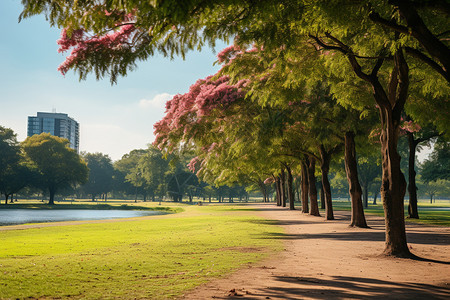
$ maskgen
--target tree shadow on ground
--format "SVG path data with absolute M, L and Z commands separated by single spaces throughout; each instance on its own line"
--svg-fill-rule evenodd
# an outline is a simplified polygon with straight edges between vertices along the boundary
M 310 299 L 450 299 L 450 290 L 447 283 L 442 283 L 442 285 L 433 285 L 409 282 L 394 282 L 369 278 L 357 277 L 334 276 L 330 279 L 326 279 L 309 277 L 276 276 L 275 280 L 286 283 L 281 286 L 269 287 L 256 291 L 248 293 L 243 293 L 222 298 L 223 299 L 286 299 L 290 300 L 307 298 Z
M 363 231 L 337 232 L 314 234 L 302 233 L 298 234 L 276 233 L 271 234 L 266 238 L 275 239 L 323 239 L 347 241 L 385 241 L 385 235 L 384 231 Z M 410 232 L 406 234 L 410 243 L 420 244 L 443 245 L 450 245 L 450 238 L 445 234 L 425 232 Z
M 259 220 L 245 220 L 245 222 L 256 224 L 267 225 L 282 225 L 280 226 L 289 225 L 297 225 L 308 224 L 312 224 L 317 223 L 312 221 L 296 220 L 275 220 L 265 219 L 261 219 Z
M 444 286 L 436 286 L 427 284 L 413 283 L 401 283 L 367 278 L 355 277 L 334 276 L 327 280 L 315 278 L 301 277 L 293 277 L 279 276 L 276 280 L 302 285 L 297 288 L 278 288 L 276 287 L 266 290 L 269 297 L 274 298 L 279 293 L 283 294 L 282 298 L 287 299 L 298 299 L 304 297 L 309 297 L 317 299 L 391 299 L 444 299 L 450 297 L 450 291 L 448 287 Z

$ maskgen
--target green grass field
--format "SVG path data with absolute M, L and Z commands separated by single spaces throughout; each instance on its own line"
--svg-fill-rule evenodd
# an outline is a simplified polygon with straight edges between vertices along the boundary
M 77 225 L 67 225 L 18 230 L 0 231 L 0 298 L 94 298 L 98 299 L 103 298 L 155 298 L 162 299 L 174 297 L 214 277 L 222 276 L 245 264 L 257 261 L 282 248 L 278 240 L 264 238 L 268 235 L 282 232 L 279 226 L 272 226 L 260 218 L 253 215 L 251 211 L 244 211 L 232 206 L 182 206 L 185 212 L 152 219 L 136 219 L 126 222 L 96 223 Z M 138 203 L 145 206 L 153 205 Z

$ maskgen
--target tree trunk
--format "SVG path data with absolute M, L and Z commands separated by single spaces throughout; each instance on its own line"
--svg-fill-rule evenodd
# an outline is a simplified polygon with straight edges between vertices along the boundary
M 307 164 L 304 160 L 301 164 L 301 192 L 302 212 L 305 213 L 309 213 L 308 197 L 309 187 L 308 177 Z
M 386 237 L 384 254 L 402 257 L 410 257 L 411 254 L 407 246 L 405 227 L 404 206 L 404 197 L 406 190 L 406 182 L 400 168 L 400 157 L 397 151 L 397 146 L 400 120 L 393 118 L 391 109 L 384 107 L 380 107 L 382 122 L 381 143 L 383 172 L 382 173 L 381 197 L 383 201 L 383 206 L 385 215 Z
M 322 182 L 322 186 L 325 200 L 326 220 L 334 220 L 334 217 L 332 203 L 331 189 L 328 177 L 330 161 L 331 159 L 331 154 L 325 150 L 324 146 L 322 144 L 319 148 L 321 157 L 321 164 Z
M 409 199 L 408 212 L 409 218 L 419 219 L 417 197 L 416 175 L 415 168 L 415 158 L 416 148 L 417 144 L 414 138 L 414 134 L 411 132 L 407 133 L 409 148 L 408 173 L 409 184 L 408 185 Z
M 310 156 L 309 159 L 308 171 L 309 193 L 309 197 L 311 205 L 310 215 L 316 216 L 320 216 L 320 214 L 318 206 L 317 195 L 316 183 L 315 170 L 315 163 L 316 159 L 312 156 Z
M 275 181 L 276 191 L 276 204 L 277 206 L 281 206 L 282 199 L 281 194 L 281 187 L 280 178 L 278 177 L 277 176 Z
M 267 191 L 264 185 L 260 187 L 262 188 L 261 189 L 263 196 L 263 201 L 264 203 L 268 202 L 267 199 Z
M 326 208 L 325 201 L 324 189 L 323 187 L 322 180 L 320 183 L 320 197 L 321 209 L 325 209 Z
M 282 203 L 282 207 L 286 207 L 287 194 L 286 191 L 286 175 L 284 169 L 284 167 L 281 168 L 280 179 L 281 199 Z
M 52 205 L 54 205 L 55 204 L 54 199 L 55 194 L 55 190 L 51 188 L 49 188 L 49 203 L 47 204 Z
M 289 203 L 289 209 L 291 210 L 295 210 L 295 194 L 293 186 L 293 179 L 292 172 L 290 167 L 286 166 L 287 176 L 287 188 Z
M 364 182 L 363 185 L 362 189 L 363 191 L 363 198 L 364 208 L 368 208 L 368 182 Z
M 354 132 L 345 132 L 345 138 L 344 157 L 346 174 L 349 187 L 349 193 L 351 200 L 351 222 L 350 226 L 355 227 L 368 228 L 366 221 L 364 213 L 362 199 L 361 200 L 362 192 L 358 177 L 357 167 L 356 150 L 354 138 L 355 136 Z
M 377 205 L 377 199 L 379 192 L 378 191 L 374 191 L 374 194 L 373 205 Z
M 8 204 L 9 194 L 5 194 L 5 205 L 7 205 Z

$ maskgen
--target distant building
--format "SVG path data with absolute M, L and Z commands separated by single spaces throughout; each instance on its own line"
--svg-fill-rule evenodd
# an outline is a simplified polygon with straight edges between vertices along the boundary
M 60 113 L 54 113 L 38 112 L 36 116 L 28 116 L 28 126 L 27 135 L 31 136 L 45 132 L 59 137 L 68 139 L 70 144 L 70 148 L 74 149 L 78 154 L 79 150 L 79 123 L 72 118 L 69 117 L 68 114 Z

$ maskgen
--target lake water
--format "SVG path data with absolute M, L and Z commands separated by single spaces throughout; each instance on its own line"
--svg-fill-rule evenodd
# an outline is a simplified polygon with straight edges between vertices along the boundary
M 156 211 L 122 210 L 100 210 L 78 209 L 58 209 L 46 210 L 24 209 L 0 209 L 0 226 L 30 223 L 56 222 L 61 221 L 95 220 L 107 219 L 126 218 L 165 214 L 164 212 Z

